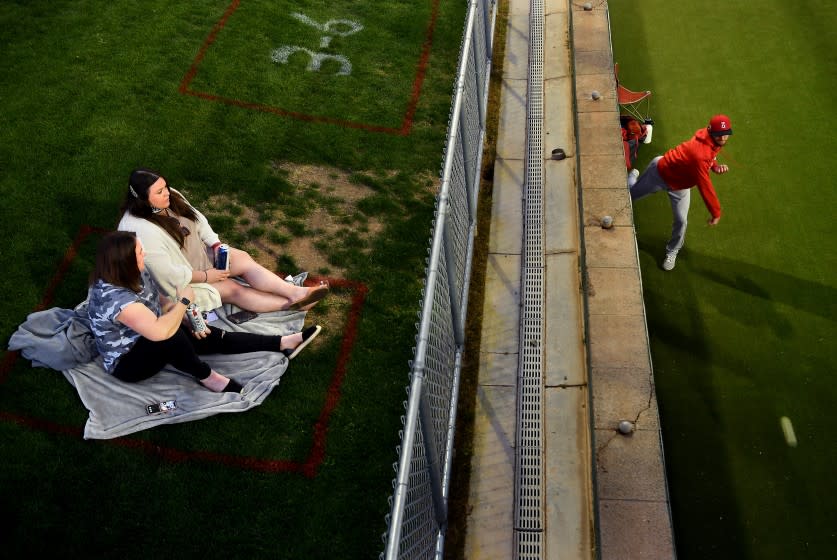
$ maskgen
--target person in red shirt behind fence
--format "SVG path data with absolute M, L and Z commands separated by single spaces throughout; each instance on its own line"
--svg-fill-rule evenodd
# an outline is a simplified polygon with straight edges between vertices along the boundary
M 708 222 L 711 227 L 719 222 L 721 215 L 720 203 L 709 175 L 710 170 L 717 174 L 726 173 L 729 169 L 727 165 L 717 163 L 716 157 L 733 132 L 729 117 L 720 114 L 712 117 L 707 127 L 698 130 L 692 138 L 667 151 L 664 155 L 654 158 L 645 170 L 630 188 L 631 200 L 635 201 L 664 189 L 669 197 L 673 215 L 672 235 L 666 246 L 666 255 L 662 264 L 663 270 L 670 271 L 675 267 L 677 254 L 684 244 L 690 200 L 690 189 L 696 185 L 711 216 Z

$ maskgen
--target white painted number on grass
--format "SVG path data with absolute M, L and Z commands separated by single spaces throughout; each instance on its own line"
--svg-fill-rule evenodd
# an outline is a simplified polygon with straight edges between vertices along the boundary
M 324 33 L 322 40 L 321 38 L 320 48 L 326 48 L 330 43 L 331 37 L 325 34 L 329 34 L 337 35 L 343 37 L 349 36 L 362 30 L 363 26 L 356 22 L 349 20 L 330 20 L 323 24 L 321 24 L 300 13 L 292 13 L 291 16 L 303 23 L 315 28 Z M 344 30 L 340 30 L 340 26 L 345 26 Z
M 323 62 L 327 60 L 335 61 L 341 66 L 335 75 L 351 75 L 352 67 L 351 63 L 344 55 L 315 52 L 305 47 L 290 45 L 285 45 L 274 50 L 271 55 L 272 60 L 279 64 L 287 64 L 289 58 L 293 53 L 302 52 L 308 55 L 309 61 L 306 71 L 319 71 Z M 320 23 L 301 13 L 294 13 L 290 15 L 299 21 L 316 29 L 322 33 L 320 40 L 319 49 L 328 48 L 333 36 L 346 37 L 356 33 L 363 29 L 362 25 L 354 21 L 338 19 Z

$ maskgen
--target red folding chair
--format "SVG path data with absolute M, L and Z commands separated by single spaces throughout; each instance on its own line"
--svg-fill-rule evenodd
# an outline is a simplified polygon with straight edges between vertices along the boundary
M 614 72 L 616 80 L 617 96 L 617 100 L 621 110 L 627 113 L 641 123 L 648 124 L 654 123 L 650 116 L 650 100 L 652 93 L 651 91 L 632 91 L 620 84 L 618 76 L 618 62 L 614 66 Z

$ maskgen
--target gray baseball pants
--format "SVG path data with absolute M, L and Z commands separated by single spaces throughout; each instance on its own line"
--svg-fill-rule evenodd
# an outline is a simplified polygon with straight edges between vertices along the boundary
M 673 216 L 672 231 L 671 237 L 666 246 L 667 253 L 677 253 L 684 244 L 687 225 L 687 220 L 690 203 L 690 189 L 686 189 L 674 191 L 669 186 L 660 176 L 657 167 L 657 163 L 663 156 L 658 156 L 651 161 L 645 170 L 630 189 L 631 200 L 635 201 L 649 195 L 663 190 L 667 192 L 670 202 Z

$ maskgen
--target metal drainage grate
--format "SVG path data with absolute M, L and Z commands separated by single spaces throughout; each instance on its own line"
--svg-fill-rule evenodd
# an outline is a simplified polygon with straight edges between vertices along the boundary
M 517 429 L 515 535 L 515 547 L 518 560 L 537 560 L 542 558 L 544 497 L 543 492 L 543 382 L 543 313 L 544 291 L 543 224 L 543 155 L 542 140 L 543 108 L 543 0 L 530 0 L 530 38 L 527 103 L 526 184 L 524 190 L 524 248 L 522 278 L 522 298 L 519 370 L 517 398 Z

